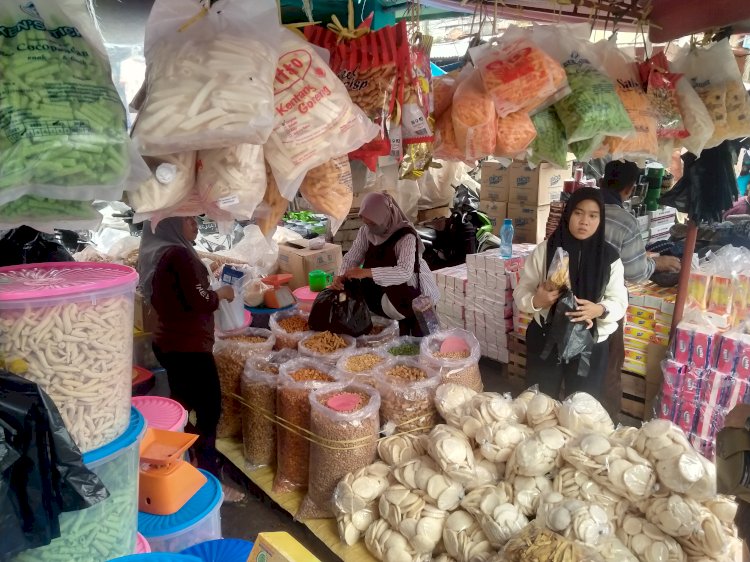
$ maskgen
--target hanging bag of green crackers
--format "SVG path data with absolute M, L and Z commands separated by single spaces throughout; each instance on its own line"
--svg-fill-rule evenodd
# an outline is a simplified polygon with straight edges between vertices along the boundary
M 0 205 L 6 205 L 26 196 L 37 197 L 24 202 L 26 206 L 45 201 L 40 198 L 81 202 L 95 199 L 118 200 L 127 184 L 143 181 L 149 176 L 148 169 L 132 147 L 126 129 L 125 110 L 111 79 L 111 72 L 103 42 L 85 2 L 72 0 L 36 0 L 32 3 L 6 2 L 0 4 L 0 125 Z

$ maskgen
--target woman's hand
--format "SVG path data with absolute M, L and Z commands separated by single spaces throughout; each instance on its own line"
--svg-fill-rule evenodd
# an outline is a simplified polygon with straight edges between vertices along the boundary
M 587 329 L 593 328 L 593 321 L 602 316 L 605 312 L 604 306 L 592 302 L 584 299 L 575 298 L 578 305 L 576 311 L 565 313 L 573 323 L 582 322 L 586 322 Z
M 224 285 L 215 291 L 220 301 L 221 300 L 226 300 L 230 302 L 234 300 L 235 296 L 234 289 L 228 285 Z
M 549 286 L 542 282 L 538 287 L 536 292 L 532 299 L 532 306 L 537 309 L 545 309 L 550 307 L 555 303 L 556 303 L 560 296 L 560 291 L 553 288 L 548 288 Z
M 334 278 L 330 286 L 331 289 L 338 291 L 342 291 L 344 288 L 344 281 L 346 280 L 346 276 L 341 275 L 334 277 Z
M 345 277 L 348 279 L 366 279 L 372 277 L 372 273 L 371 269 L 355 268 L 351 268 L 345 272 Z

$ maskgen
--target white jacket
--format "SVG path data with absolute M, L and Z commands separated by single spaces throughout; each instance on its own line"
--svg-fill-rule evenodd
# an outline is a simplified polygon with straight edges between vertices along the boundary
M 546 257 L 547 243 L 543 242 L 537 246 L 533 253 L 526 260 L 519 284 L 514 291 L 514 301 L 519 310 L 525 313 L 533 314 L 535 319 L 542 326 L 549 313 L 549 309 L 537 309 L 531 303 L 538 287 L 546 278 Z M 624 267 L 621 260 L 617 259 L 611 266 L 610 277 L 602 298 L 597 304 L 601 304 L 606 307 L 609 313 L 606 319 L 596 319 L 600 343 L 605 340 L 617 329 L 617 322 L 625 316 L 628 305 L 628 295 L 624 280 Z

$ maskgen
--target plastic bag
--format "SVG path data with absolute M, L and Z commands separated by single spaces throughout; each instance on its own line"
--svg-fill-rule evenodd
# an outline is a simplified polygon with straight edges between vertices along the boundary
M 336 364 L 343 354 L 348 351 L 356 348 L 356 341 L 353 337 L 343 334 L 335 334 L 329 331 L 313 332 L 300 341 L 298 348 L 301 356 L 317 359 L 320 364 L 325 364 L 331 366 Z
M 285 363 L 281 366 L 277 391 L 277 414 L 279 421 L 277 432 L 277 469 L 273 485 L 273 492 L 282 493 L 307 487 L 308 481 L 310 442 L 307 437 L 310 427 L 311 406 L 309 396 L 312 391 L 331 387 L 331 383 L 340 383 L 345 382 L 338 374 L 330 372 L 330 368 L 313 359 L 307 358 L 299 358 Z
M 326 214 L 333 219 L 330 224 L 331 234 L 335 235 L 351 210 L 353 199 L 353 191 L 351 170 L 348 157 L 344 155 L 332 159 L 308 172 L 300 187 L 300 193 L 310 204 L 316 212 Z
M 530 560 L 543 560 L 547 562 L 603 562 L 603 558 L 590 547 L 575 541 L 565 538 L 560 535 L 533 523 L 525 526 L 522 531 L 507 542 L 503 549 L 498 562 L 526 562 Z
M 710 113 L 688 79 L 685 77 L 677 82 L 677 97 L 682 113 L 683 120 L 689 136 L 681 140 L 681 144 L 690 152 L 698 156 L 714 134 L 715 128 Z
M 421 354 L 425 364 L 441 373 L 442 383 L 452 383 L 465 386 L 477 392 L 482 392 L 483 386 L 479 365 L 481 354 L 479 342 L 473 334 L 465 330 L 459 329 L 451 329 L 437 332 L 424 338 L 421 343 Z
M 188 151 L 163 156 L 147 157 L 146 161 L 153 172 L 153 176 L 134 191 L 128 193 L 128 201 L 136 213 L 149 213 L 173 207 L 181 203 L 189 196 L 195 185 L 197 152 L 193 151 Z
M 148 170 L 132 146 L 127 134 L 124 108 L 112 81 L 108 57 L 101 37 L 85 4 L 74 0 L 41 0 L 28 6 L 24 3 L 4 3 L 0 9 L 0 27 L 9 31 L 0 37 L 0 50 L 3 60 L 0 81 L 0 206 L 26 195 L 33 195 L 40 198 L 81 201 L 90 201 L 94 199 L 120 200 L 124 188 L 148 179 Z M 12 210 L 4 209 L 4 215 L 9 216 Z
M 253 218 L 265 237 L 272 234 L 281 219 L 289 206 L 289 200 L 285 199 L 279 191 L 277 183 L 271 170 L 270 166 L 266 162 L 266 176 L 267 184 L 261 205 L 257 208 Z
M 393 358 L 381 349 L 371 348 L 358 348 L 350 350 L 344 352 L 336 363 L 336 367 L 339 372 L 348 376 L 355 382 L 376 387 L 374 373 L 378 366 Z
M 441 381 L 441 374 L 415 359 L 396 357 L 378 367 L 375 374 L 377 388 L 381 395 L 381 418 L 385 425 L 385 435 L 403 432 L 428 433 L 440 419 L 434 402 L 435 392 Z
M 659 138 L 678 139 L 686 138 L 689 134 L 683 123 L 682 114 L 685 110 L 681 110 L 677 94 L 677 84 L 683 79 L 682 75 L 666 71 L 668 63 L 664 54 L 660 53 L 641 65 L 641 74 L 647 76 L 645 84 L 647 93 L 651 101 L 657 120 L 657 130 Z
M 480 73 L 476 70 L 459 85 L 454 96 L 451 111 L 452 122 L 457 146 L 466 160 L 475 160 L 493 154 L 496 142 L 496 114 L 493 100 L 484 90 Z
M 547 344 L 542 354 L 543 358 L 548 357 L 555 345 L 558 359 L 561 363 L 568 363 L 576 358 L 580 358 L 578 372 L 579 376 L 585 376 L 588 372 L 590 357 L 594 342 L 591 332 L 583 322 L 573 323 L 566 314 L 578 310 L 577 300 L 571 291 L 567 290 L 557 301 L 549 332 Z
M 266 291 L 272 288 L 272 287 L 263 283 L 262 279 L 254 279 L 245 285 L 245 288 L 243 294 L 243 299 L 246 306 L 253 307 L 258 307 L 264 304 L 264 295 Z
M 507 30 L 500 43 L 494 40 L 470 50 L 470 54 L 475 65 L 480 71 L 485 89 L 492 99 L 498 117 L 503 118 L 515 112 L 532 113 L 567 89 L 567 80 L 565 72 L 559 63 L 530 41 L 519 36 L 515 29 Z
M 25 264 L 52 262 L 68 262 L 75 260 L 64 247 L 49 236 L 35 230 L 27 226 L 21 226 L 4 234 L 0 240 L 0 267 Z
M 626 138 L 608 137 L 605 141 L 609 151 L 614 159 L 626 158 L 631 160 L 643 158 L 654 159 L 658 153 L 657 122 L 649 96 L 643 91 L 637 74 L 634 60 L 619 49 L 614 41 L 600 41 L 596 46 L 597 51 L 601 58 L 602 65 L 610 78 L 614 80 L 617 93 L 625 108 L 635 128 L 635 132 Z
M 524 112 L 517 112 L 507 115 L 506 117 L 497 119 L 496 128 L 496 144 L 494 152 L 494 156 L 513 158 L 523 154 L 537 135 L 534 124 L 528 114 Z
M 367 333 L 357 337 L 357 346 L 361 348 L 368 348 L 379 347 L 391 341 L 399 336 L 399 323 L 395 320 L 378 316 L 371 315 L 372 326 L 371 330 Z
M 437 119 L 435 131 L 435 138 L 433 152 L 435 158 L 454 161 L 463 161 L 466 159 L 463 151 L 459 149 L 457 142 L 453 123 L 452 110 L 452 106 L 449 106 L 445 112 Z
M 310 330 L 308 320 L 309 314 L 299 309 L 295 306 L 290 309 L 277 312 L 271 315 L 269 322 L 269 327 L 276 338 L 276 349 L 291 349 L 296 350 L 300 341 L 305 338 L 310 334 Z
M 275 342 L 275 338 L 269 330 L 249 328 L 237 334 L 219 335 L 216 339 L 213 351 L 217 367 L 221 391 L 221 412 L 217 428 L 217 438 L 223 438 L 240 436 L 242 430 L 241 421 L 242 407 L 233 395 L 241 393 L 240 382 L 246 363 L 251 356 L 264 354 L 270 352 Z
M 207 208 L 214 207 L 225 213 L 229 213 L 237 220 L 251 220 L 256 209 L 263 199 L 267 185 L 266 170 L 262 145 L 242 144 L 234 147 L 200 151 L 197 156 L 196 167 L 197 171 L 196 186 L 199 196 Z
M 313 441 L 310 446 L 310 465 L 308 491 L 295 517 L 300 519 L 333 517 L 333 493 L 339 481 L 347 474 L 364 468 L 376 459 L 380 422 L 379 418 L 380 396 L 373 387 L 357 384 L 339 384 L 312 392 L 309 397 L 311 409 L 310 426 Z
M 550 290 L 560 290 L 571 287 L 569 268 L 569 255 L 563 248 L 558 247 L 555 252 L 547 274 L 547 278 L 545 283 Z
M 157 155 L 194 150 L 220 148 L 247 143 L 260 144 L 266 143 L 274 124 L 274 101 L 273 92 L 280 28 L 275 10 L 260 3 L 250 3 L 234 0 L 215 5 L 204 11 L 203 4 L 198 0 L 158 0 L 153 7 L 146 25 L 145 52 L 147 66 L 146 95 L 134 126 L 134 138 L 142 154 Z
M 434 117 L 438 119 L 449 109 L 452 104 L 453 96 L 458 85 L 458 81 L 456 73 L 450 73 L 438 77 L 434 77 L 432 82 L 434 113 Z
M 371 317 L 361 285 L 358 281 L 347 280 L 344 286 L 344 291 L 339 291 L 332 289 L 325 289 L 318 294 L 314 302 L 310 315 L 309 321 L 310 329 L 317 331 L 324 331 L 329 330 L 334 333 L 358 337 L 369 333 L 373 326 Z
M 567 149 L 568 143 L 564 126 L 553 107 L 549 107 L 537 113 L 530 118 L 537 134 L 529 147 L 528 156 L 528 163 L 538 164 L 544 161 L 551 163 L 559 167 L 565 167 L 567 163 Z
M 309 44 L 289 30 L 283 30 L 274 90 L 275 124 L 265 148 L 266 159 L 271 167 L 281 195 L 289 200 L 293 199 L 307 172 L 331 159 L 353 151 L 377 135 L 379 130 L 351 100 L 345 87 Z

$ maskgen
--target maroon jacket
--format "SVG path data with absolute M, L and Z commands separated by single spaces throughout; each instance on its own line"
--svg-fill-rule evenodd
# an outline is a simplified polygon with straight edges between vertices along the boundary
M 209 289 L 208 272 L 204 265 L 186 248 L 175 246 L 164 253 L 159 262 L 152 283 L 153 290 L 151 302 L 157 312 L 158 324 L 154 336 L 154 342 L 162 352 L 212 352 L 214 341 L 214 312 L 218 308 L 219 300 L 215 292 Z

